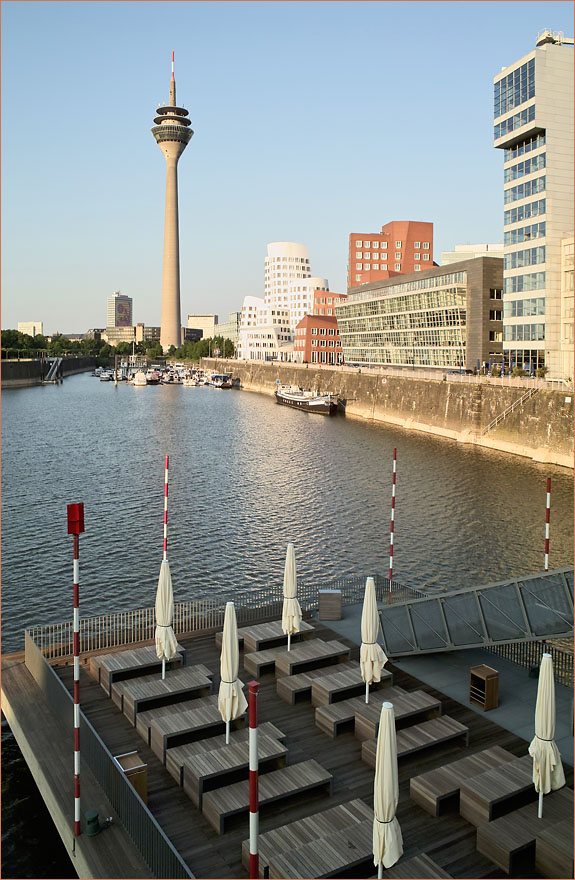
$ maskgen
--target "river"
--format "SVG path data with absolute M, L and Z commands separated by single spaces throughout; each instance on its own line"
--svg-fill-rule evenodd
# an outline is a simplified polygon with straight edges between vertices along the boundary
M 71 620 L 72 543 L 66 529 L 66 504 L 82 500 L 85 507 L 85 531 L 80 540 L 81 615 L 85 616 L 153 605 L 162 552 L 165 453 L 170 455 L 168 550 L 176 601 L 216 594 L 231 595 L 235 588 L 281 584 L 287 542 L 294 542 L 299 577 L 321 584 L 341 576 L 388 574 L 393 448 L 397 447 L 397 486 L 393 577 L 407 585 L 458 588 L 543 570 L 546 476 L 552 476 L 550 568 L 573 564 L 573 479 L 570 471 L 360 419 L 311 415 L 276 405 L 273 398 L 249 392 L 177 386 L 116 387 L 85 374 L 67 378 L 62 385 L 4 390 L 2 429 L 2 635 L 4 652 L 22 649 L 25 626 Z M 15 847 L 3 876 L 65 877 L 18 860 L 24 855 Z

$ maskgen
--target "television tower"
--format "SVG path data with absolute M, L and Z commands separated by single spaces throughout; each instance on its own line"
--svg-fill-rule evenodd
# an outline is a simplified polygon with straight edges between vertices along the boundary
M 165 352 L 172 345 L 180 347 L 181 341 L 180 286 L 178 201 L 177 170 L 178 160 L 194 133 L 186 109 L 176 106 L 176 88 L 174 76 L 174 54 L 172 50 L 172 68 L 168 106 L 158 106 L 154 120 L 155 125 L 151 130 L 158 145 L 165 156 L 167 165 L 162 295 L 160 342 Z

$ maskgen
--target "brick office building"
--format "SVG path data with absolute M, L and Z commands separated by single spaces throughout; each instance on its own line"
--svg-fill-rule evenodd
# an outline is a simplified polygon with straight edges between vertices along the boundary
M 430 268 L 434 265 L 433 258 L 433 223 L 416 221 L 392 221 L 382 226 L 381 233 L 351 233 L 349 237 L 348 266 L 347 285 L 349 289 L 356 286 L 390 278 L 398 274 L 408 274 Z
M 322 363 L 334 365 L 343 363 L 343 356 L 337 321 L 335 314 L 335 304 L 344 302 L 348 295 L 322 290 L 316 290 L 314 294 L 314 303 L 313 314 L 306 315 L 297 325 L 294 337 L 294 358 L 295 362 L 312 363 Z

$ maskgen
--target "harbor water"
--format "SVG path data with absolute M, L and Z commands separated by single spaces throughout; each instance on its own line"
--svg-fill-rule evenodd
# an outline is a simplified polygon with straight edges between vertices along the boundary
M 2 452 L 3 652 L 22 650 L 24 627 L 72 619 L 72 545 L 66 529 L 66 504 L 81 501 L 85 507 L 85 532 L 80 541 L 81 616 L 88 616 L 153 605 L 162 553 L 164 476 L 164 455 L 170 454 L 168 550 L 176 601 L 219 595 L 233 598 L 234 589 L 282 585 L 286 543 L 295 544 L 298 577 L 321 586 L 336 578 L 388 573 L 393 448 L 398 448 L 393 578 L 414 587 L 455 589 L 543 570 L 546 478 L 552 477 L 550 568 L 573 564 L 573 473 L 533 461 L 357 419 L 312 415 L 277 405 L 271 396 L 207 387 L 113 385 L 84 374 L 67 378 L 62 385 L 6 390 L 3 395 Z M 5 853 L 4 877 L 72 876 L 28 861 L 32 854 L 12 844 Z M 7 791 L 18 764 L 15 758 L 5 770 Z M 36 796 L 31 785 L 23 793 L 33 803 Z

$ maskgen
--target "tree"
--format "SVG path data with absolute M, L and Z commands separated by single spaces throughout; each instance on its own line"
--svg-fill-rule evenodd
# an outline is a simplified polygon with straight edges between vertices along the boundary
M 539 367 L 536 371 L 536 373 L 537 377 L 541 378 L 545 378 L 549 370 L 550 369 L 546 366 L 542 366 L 544 367 Z

